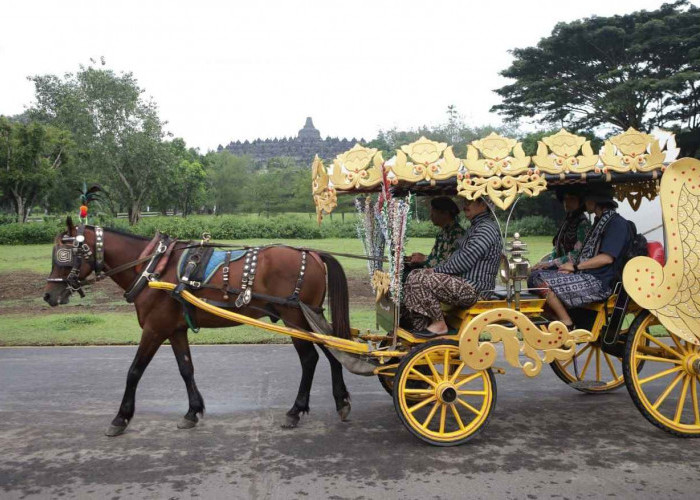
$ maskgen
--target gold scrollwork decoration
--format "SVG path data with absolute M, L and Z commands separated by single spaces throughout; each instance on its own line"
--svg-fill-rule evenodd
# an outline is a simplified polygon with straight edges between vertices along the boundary
M 508 175 L 501 177 L 496 176 L 490 177 L 462 176 L 458 176 L 458 194 L 469 200 L 473 200 L 483 196 L 488 196 L 495 205 L 504 210 L 508 208 L 516 198 L 518 194 L 525 194 L 529 196 L 535 196 L 546 189 L 547 184 L 545 178 L 535 173 L 530 174 L 523 174 L 516 177 Z
M 490 342 L 479 342 L 480 333 L 488 333 L 491 337 L 491 341 L 502 341 L 505 358 L 510 365 L 522 369 L 525 375 L 533 377 L 539 374 L 544 363 L 550 363 L 555 360 L 566 361 L 573 357 L 576 343 L 593 340 L 590 331 L 580 329 L 569 331 L 563 323 L 556 321 L 549 324 L 546 330 L 538 328 L 524 313 L 506 308 L 498 308 L 479 314 L 460 329 L 459 347 L 461 360 L 474 370 L 483 370 L 492 366 L 496 360 L 496 347 Z M 521 351 L 530 360 L 521 365 L 519 357 Z M 504 326 L 504 321 L 515 326 Z M 522 336 L 522 340 L 518 339 L 518 330 Z
M 375 148 L 369 148 L 356 144 L 353 148 L 336 156 L 333 162 L 331 169 L 330 179 L 335 189 L 340 190 L 349 190 L 359 188 L 370 188 L 376 186 L 381 181 L 382 177 L 383 159 L 381 153 Z
M 659 181 L 655 179 L 649 181 L 625 184 L 622 183 L 615 185 L 615 195 L 618 200 L 623 201 L 627 200 L 634 211 L 638 210 L 643 199 L 654 200 L 659 191 Z
M 389 290 L 391 281 L 390 276 L 386 271 L 375 270 L 371 280 L 371 285 L 376 294 L 376 302 L 379 302 L 383 296 L 387 294 Z
M 330 214 L 337 205 L 337 196 L 335 190 L 329 185 L 329 177 L 321 159 L 316 155 L 312 164 L 312 193 L 316 210 L 317 220 L 320 225 L 324 214 Z
M 661 201 L 666 240 L 666 261 L 664 265 L 648 257 L 637 257 L 628 262 L 623 271 L 623 282 L 625 289 L 636 303 L 654 314 L 668 330 L 690 343 L 700 346 L 700 160 L 692 158 L 683 158 L 672 163 L 663 175 L 660 188 Z
M 603 171 L 628 172 L 648 172 L 662 168 L 666 155 L 661 149 L 658 140 L 653 136 L 636 130 L 630 126 L 628 130 L 605 141 L 603 150 L 600 155 L 603 165 Z
M 494 132 L 483 139 L 473 141 L 467 148 L 467 155 L 463 162 L 468 175 L 489 176 L 514 176 L 527 172 L 530 165 L 530 157 L 525 155 L 521 145 L 518 141 L 504 137 Z
M 396 153 L 395 163 L 388 168 L 393 172 L 396 182 L 401 181 L 415 182 L 424 180 L 429 181 L 441 180 L 456 176 L 460 168 L 461 162 L 453 153 L 452 146 L 448 147 L 446 143 L 437 142 L 423 137 L 408 145 L 402 146 Z
M 595 170 L 599 157 L 592 150 L 590 143 L 585 137 L 572 134 L 563 129 L 553 135 L 544 137 L 538 144 L 537 154 L 531 158 L 537 169 L 550 174 L 569 173 L 569 172 L 580 173 Z

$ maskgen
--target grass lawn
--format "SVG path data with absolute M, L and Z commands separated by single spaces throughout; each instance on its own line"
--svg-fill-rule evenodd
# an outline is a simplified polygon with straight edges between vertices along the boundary
M 58 314 L 31 316 L 19 315 L 4 315 L 0 321 L 0 346 L 94 345 L 134 345 L 139 343 L 141 331 L 134 313 L 119 313 L 67 314 Z M 244 325 L 236 327 L 213 329 L 203 329 L 198 333 L 189 332 L 189 339 L 191 344 L 240 344 L 263 343 L 288 343 L 292 340 L 287 336 L 266 331 L 253 327 Z M 374 309 L 369 307 L 355 307 L 351 313 L 351 323 L 355 328 L 375 330 L 375 320 Z

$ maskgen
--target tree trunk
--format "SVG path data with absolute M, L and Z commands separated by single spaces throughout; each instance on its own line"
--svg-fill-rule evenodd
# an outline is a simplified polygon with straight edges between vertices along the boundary
M 12 189 L 13 199 L 16 211 L 17 219 L 17 223 L 26 223 L 27 215 L 26 200 L 20 193 L 14 189 Z
M 140 219 L 140 206 L 138 202 L 134 201 L 129 209 L 129 224 L 131 225 L 135 225 Z

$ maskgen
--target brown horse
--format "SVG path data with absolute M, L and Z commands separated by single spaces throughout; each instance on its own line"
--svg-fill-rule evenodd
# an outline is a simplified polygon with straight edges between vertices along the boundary
M 52 269 L 43 298 L 52 306 L 67 303 L 72 290 L 82 292 L 80 285 L 97 267 L 101 267 L 123 290 L 128 290 L 139 275 L 134 266 L 149 244 L 149 239 L 112 229 L 101 229 L 94 226 L 84 226 L 77 229 L 68 217 L 67 231 L 56 236 Z M 187 335 L 188 328 L 183 313 L 183 306 L 167 293 L 146 287 L 136 297 L 134 302 L 142 334 L 136 355 L 127 374 L 126 388 L 119 411 L 106 432 L 109 437 L 122 434 L 134 415 L 136 385 L 161 344 L 169 339 L 188 393 L 189 409 L 177 428 L 194 428 L 205 408 L 203 399 L 195 383 L 193 363 Z M 288 326 L 311 330 L 299 307 L 276 304 L 272 307 L 258 296 L 288 297 L 295 288 L 299 275 L 302 251 L 291 247 L 275 246 L 260 249 L 252 302 L 235 311 L 254 318 L 269 316 L 274 320 L 281 319 Z M 318 307 L 323 303 L 326 291 L 326 268 L 328 273 L 328 288 L 334 336 L 350 338 L 347 282 L 342 267 L 331 255 L 318 253 L 324 264 L 314 258 L 308 259 L 299 299 L 308 305 Z M 285 427 L 296 427 L 301 414 L 309 411 L 309 396 L 318 355 L 312 342 L 292 338 L 302 366 L 302 375 L 298 394 L 291 409 L 287 412 Z M 333 394 L 340 419 L 345 420 L 350 410 L 350 397 L 343 380 L 342 366 L 325 347 L 321 346 L 331 365 Z M 166 268 L 160 275 L 161 280 L 177 284 L 176 269 L 180 254 L 192 243 L 176 242 Z M 237 324 L 197 309 L 192 313 L 197 324 L 206 328 L 229 327 Z M 242 259 L 230 264 L 230 284 L 240 284 L 244 264 Z M 212 300 L 222 300 L 222 290 L 202 289 L 195 292 L 197 296 Z M 220 268 L 209 283 L 222 288 L 222 272 Z M 235 295 L 230 298 L 232 307 Z

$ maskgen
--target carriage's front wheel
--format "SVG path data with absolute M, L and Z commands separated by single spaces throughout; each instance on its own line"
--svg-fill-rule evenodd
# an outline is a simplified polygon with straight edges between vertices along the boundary
M 440 446 L 453 446 L 463 444 L 472 438 L 487 425 L 496 402 L 496 383 L 491 369 L 476 371 L 469 369 L 460 359 L 458 343 L 450 340 L 436 340 L 422 345 L 404 356 L 398 368 L 393 389 L 394 405 L 400 420 L 413 435 L 430 444 Z
M 689 343 L 664 330 L 659 324 L 658 319 L 648 311 L 638 316 L 630 328 L 623 363 L 626 384 L 633 401 L 644 417 L 656 426 L 679 437 L 700 437 L 700 406 L 698 393 L 700 392 L 700 346 Z M 633 370 L 629 367 L 638 366 L 643 362 L 643 369 Z

